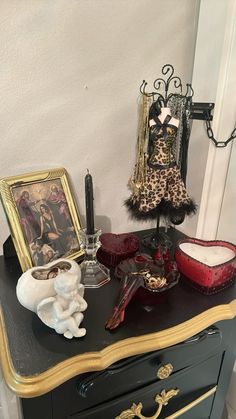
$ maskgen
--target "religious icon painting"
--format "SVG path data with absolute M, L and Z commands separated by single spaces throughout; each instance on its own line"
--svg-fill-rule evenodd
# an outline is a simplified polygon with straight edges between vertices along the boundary
M 71 189 L 67 172 L 64 168 L 59 168 L 41 172 L 37 172 L 0 179 L 0 191 L 2 203 L 8 220 L 12 238 L 21 267 L 23 271 L 34 266 L 41 266 L 46 264 L 61 257 L 65 258 L 74 259 L 80 258 L 84 253 L 80 246 L 79 235 L 79 231 L 81 227 L 77 209 Z

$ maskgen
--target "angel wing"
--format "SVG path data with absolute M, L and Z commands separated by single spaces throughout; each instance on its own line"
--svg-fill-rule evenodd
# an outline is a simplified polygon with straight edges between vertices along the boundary
M 57 322 L 53 305 L 56 300 L 56 298 L 54 297 L 50 297 L 43 299 L 37 306 L 37 314 L 41 321 L 48 326 L 52 328 L 55 328 Z

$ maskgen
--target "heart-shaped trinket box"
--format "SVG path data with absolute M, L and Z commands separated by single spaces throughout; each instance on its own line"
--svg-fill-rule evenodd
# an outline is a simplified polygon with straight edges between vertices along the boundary
M 208 241 L 192 238 L 179 240 L 175 252 L 175 257 L 178 268 L 182 275 L 196 288 L 204 294 L 213 294 L 227 287 L 233 283 L 236 278 L 236 247 L 234 244 L 224 241 L 218 240 Z
M 136 235 L 128 233 L 117 234 L 111 233 L 104 233 L 100 236 L 101 246 L 98 250 L 97 255 L 97 259 L 106 266 L 113 267 L 117 266 L 122 260 L 132 257 L 138 251 L 139 247 L 139 239 Z

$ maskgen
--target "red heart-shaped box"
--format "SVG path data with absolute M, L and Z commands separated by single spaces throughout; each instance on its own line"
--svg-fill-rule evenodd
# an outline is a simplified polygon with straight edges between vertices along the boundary
M 234 244 L 224 241 L 218 240 L 208 241 L 192 238 L 179 240 L 175 252 L 175 259 L 179 270 L 192 285 L 204 294 L 213 294 L 225 288 L 233 283 L 236 278 L 236 247 Z
M 138 251 L 140 242 L 138 237 L 133 234 L 127 233 L 118 234 L 108 233 L 104 233 L 100 236 L 101 246 L 98 250 L 97 255 L 97 260 L 107 266 L 114 267 L 118 265 L 124 259 L 132 257 Z

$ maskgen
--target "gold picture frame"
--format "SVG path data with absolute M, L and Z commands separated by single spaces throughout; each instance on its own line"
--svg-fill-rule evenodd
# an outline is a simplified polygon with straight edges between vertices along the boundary
M 10 229 L 12 238 L 21 267 L 23 272 L 32 267 L 43 265 L 61 257 L 72 259 L 82 258 L 84 251 L 80 248 L 79 232 L 81 226 L 75 201 L 70 187 L 68 174 L 65 168 L 58 168 L 45 171 L 41 171 L 9 177 L 0 179 L 0 193 L 3 206 L 6 214 Z

